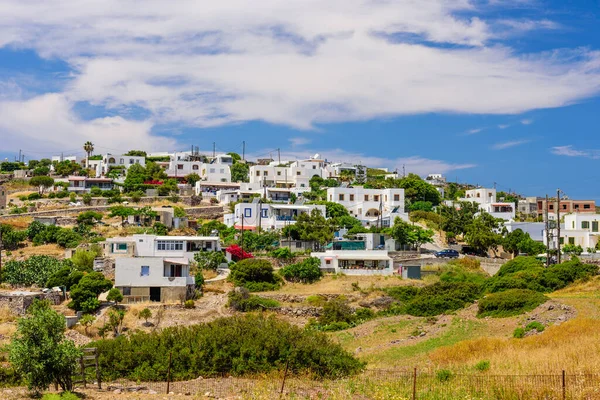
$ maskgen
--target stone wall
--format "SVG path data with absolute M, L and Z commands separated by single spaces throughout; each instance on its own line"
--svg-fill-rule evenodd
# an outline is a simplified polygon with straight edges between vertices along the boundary
M 0 294 L 0 307 L 6 307 L 13 313 L 17 315 L 24 315 L 35 299 L 45 300 L 49 300 L 51 304 L 57 305 L 61 303 L 64 299 L 60 292 L 36 293 L 27 293 L 25 294 L 17 292 L 4 292 Z

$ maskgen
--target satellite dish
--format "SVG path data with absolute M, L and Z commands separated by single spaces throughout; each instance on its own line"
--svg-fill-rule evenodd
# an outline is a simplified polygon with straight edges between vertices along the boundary
M 313 157 L 313 159 L 319 159 L 320 158 L 320 154 L 318 153 L 316 153 Z

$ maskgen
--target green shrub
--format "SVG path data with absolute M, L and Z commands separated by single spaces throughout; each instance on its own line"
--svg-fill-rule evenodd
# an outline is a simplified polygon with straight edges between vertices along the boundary
M 480 360 L 474 367 L 475 369 L 480 372 L 484 372 L 490 369 L 490 361 L 486 360 Z
M 305 301 L 308 304 L 315 307 L 322 307 L 327 302 L 327 298 L 323 296 L 319 295 L 311 295 L 306 298 Z
M 522 338 L 525 336 L 525 332 L 526 333 L 524 328 L 519 327 L 514 330 L 513 335 L 514 338 Z
M 38 193 L 32 193 L 27 196 L 27 200 L 37 200 L 41 198 L 42 196 Z
M 288 281 L 293 282 L 299 282 L 307 284 L 316 282 L 322 278 L 323 273 L 320 267 L 320 260 L 315 257 L 310 257 L 300 262 L 286 266 L 279 271 L 280 275 Z
M 184 308 L 187 309 L 191 309 L 195 308 L 195 304 L 194 300 L 193 300 L 189 299 L 191 300 L 186 300 L 184 304 Z
M 173 353 L 171 375 L 174 380 L 184 380 L 228 374 L 235 376 L 282 371 L 289 359 L 289 373 L 294 374 L 310 374 L 317 378 L 339 378 L 360 372 L 365 365 L 322 333 L 297 327 L 273 317 L 253 314 L 218 319 L 209 323 L 190 326 L 169 327 L 152 333 L 134 332 L 109 340 L 100 340 L 89 345 L 97 348 L 100 355 L 99 361 L 104 380 L 123 378 L 138 381 L 166 381 L 169 353 Z
M 68 305 L 68 307 L 81 312 L 88 313 L 95 311 L 99 306 L 98 295 L 112 288 L 112 282 L 104 277 L 104 275 L 98 272 L 91 272 L 83 277 L 77 284 L 72 287 L 70 293 L 72 301 Z
M 237 286 L 244 287 L 252 292 L 261 291 L 275 290 L 279 289 L 281 282 L 281 278 L 275 274 L 271 263 L 265 260 L 251 258 L 240 261 L 230 267 L 230 273 L 228 280 L 232 282 Z
M 445 282 L 468 282 L 476 284 L 480 286 L 484 285 L 488 277 L 483 273 L 471 272 L 462 267 L 457 266 L 449 265 L 440 276 L 440 281 Z
M 281 247 L 271 251 L 270 255 L 275 258 L 279 260 L 289 260 L 293 258 L 294 258 L 294 256 L 290 249 L 287 247 Z
M 82 195 L 82 200 L 85 205 L 90 205 L 92 200 L 92 195 L 90 193 L 86 193 Z
M 246 312 L 259 310 L 263 310 L 278 307 L 281 305 L 277 301 L 260 297 L 255 295 L 251 295 L 247 289 L 243 288 L 239 288 L 229 293 L 228 306 L 237 311 Z
M 35 284 L 40 287 L 44 287 L 49 278 L 59 271 L 63 266 L 71 264 L 67 261 L 62 261 L 52 257 L 43 255 L 36 255 L 30 257 L 24 261 L 10 261 L 3 265 L 2 276 L 3 281 L 15 286 L 30 286 Z
M 419 288 L 414 286 L 400 286 L 387 288 L 386 287 L 385 291 L 388 295 L 398 301 L 402 302 L 406 302 L 411 300 L 419 293 Z
M 204 277 L 201 271 L 199 269 L 194 276 L 194 280 L 196 288 L 200 288 L 204 285 L 205 281 Z
M 511 289 L 503 292 L 493 293 L 488 295 L 479 301 L 478 306 L 478 317 L 484 317 L 489 316 L 498 318 L 518 315 L 534 309 L 549 299 L 541 293 L 525 289 Z
M 76 269 L 71 265 L 65 265 L 50 276 L 47 281 L 45 286 L 49 288 L 56 287 L 65 287 L 68 292 L 71 288 L 71 287 L 77 284 L 83 277 L 84 273 Z
M 445 382 L 449 381 L 452 377 L 453 375 L 451 371 L 446 369 L 441 369 L 443 370 L 438 370 L 436 373 L 436 379 L 440 382 Z
M 355 320 L 358 321 L 367 321 L 374 318 L 375 314 L 371 309 L 367 308 L 358 308 L 355 312 Z
M 0 365 L 0 388 L 13 387 L 17 386 L 21 386 L 25 383 L 23 376 L 19 373 L 11 366 L 6 366 Z
M 528 332 L 532 330 L 536 330 L 538 332 L 543 332 L 545 329 L 544 325 L 537 321 L 533 321 L 529 323 L 528 323 L 525 328 L 525 331 Z
M 452 283 L 448 282 L 439 282 L 434 284 L 420 289 L 415 297 L 406 304 L 406 312 L 411 315 L 418 316 L 433 316 L 458 310 L 473 302 L 480 296 L 481 290 L 481 286 L 467 282 Z
M 501 266 L 501 267 L 495 276 L 501 277 L 525 270 L 534 269 L 537 267 L 543 267 L 543 263 L 534 257 L 523 256 L 519 256 L 509 261 Z
M 342 296 L 328 300 L 324 305 L 322 313 L 318 319 L 319 324 L 324 326 L 336 322 L 343 322 L 350 323 L 354 322 L 355 317 L 349 305 L 347 300 Z

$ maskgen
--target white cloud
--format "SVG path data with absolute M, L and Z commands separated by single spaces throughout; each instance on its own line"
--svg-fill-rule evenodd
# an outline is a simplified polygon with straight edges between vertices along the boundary
M 509 141 L 495 144 L 491 147 L 495 150 L 502 150 L 522 145 L 528 143 L 532 140 L 525 139 L 521 139 L 523 140 L 519 140 Z
M 69 102 L 82 101 L 119 110 L 124 106 L 138 106 L 150 111 L 154 123 L 174 122 L 203 127 L 257 120 L 309 130 L 319 123 L 359 120 L 398 115 L 433 112 L 481 114 L 511 114 L 538 108 L 560 107 L 600 92 L 599 53 L 587 50 L 565 51 L 519 55 L 512 51 L 506 37 L 534 29 L 553 28 L 551 21 L 494 20 L 481 2 L 465 0 L 408 0 L 399 2 L 371 0 L 264 0 L 257 6 L 242 0 L 205 1 L 181 0 L 175 4 L 159 0 L 147 0 L 142 3 L 113 0 L 3 0 L 0 4 L 0 45 L 34 49 L 42 55 L 66 60 L 74 69 L 71 82 L 66 88 L 65 97 Z M 447 44 L 452 46 L 434 46 L 430 43 Z
M 556 146 L 551 148 L 551 153 L 557 155 L 561 156 L 576 157 L 581 157 L 595 159 L 600 159 L 600 150 L 588 149 L 590 150 L 580 150 L 574 149 L 572 145 L 567 145 L 565 146 Z
M 288 139 L 291 144 L 293 147 L 302 146 L 310 143 L 311 141 L 312 140 L 305 137 L 294 137 Z
M 499 124 L 497 127 L 500 129 L 505 129 L 511 126 L 508 124 Z
M 388 168 L 389 171 L 397 170 L 402 171 L 403 165 L 406 173 L 414 173 L 423 176 L 432 173 L 446 173 L 452 171 L 472 168 L 477 165 L 469 163 L 454 163 L 441 160 L 430 159 L 416 155 L 407 157 L 391 158 L 371 156 L 356 152 L 350 152 L 340 149 L 330 149 L 328 150 L 283 151 L 281 154 L 282 159 L 290 160 L 305 159 L 317 154 L 331 162 L 347 162 L 365 165 L 376 168 Z M 255 154 L 262 154 L 260 151 Z
M 471 135 L 479 133 L 485 129 L 483 128 L 474 128 L 464 132 L 468 135 Z
M 126 151 L 132 149 L 150 150 L 163 149 L 177 149 L 177 142 L 169 138 L 153 136 L 150 132 L 152 125 L 149 121 L 130 121 L 119 116 L 99 118 L 88 121 L 83 121 L 75 115 L 67 99 L 62 94 L 48 94 L 21 101 L 0 101 L 0 151 L 13 151 L 17 149 L 23 149 L 32 159 L 36 155 L 47 157 L 57 152 L 83 153 L 82 146 L 85 141 L 90 140 L 95 144 L 97 152 L 108 151 Z
M 534 122 L 533 119 L 524 119 L 520 121 L 521 123 L 521 124 L 525 125 L 529 125 L 533 123 Z

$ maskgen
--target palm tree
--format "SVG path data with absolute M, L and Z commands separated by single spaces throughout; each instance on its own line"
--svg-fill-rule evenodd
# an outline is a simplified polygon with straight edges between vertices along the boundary
M 89 168 L 89 158 L 91 154 L 92 154 L 94 150 L 94 146 L 92 142 L 88 141 L 84 144 L 83 148 L 86 153 L 87 153 L 86 164 L 86 168 L 90 169 Z

